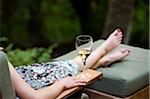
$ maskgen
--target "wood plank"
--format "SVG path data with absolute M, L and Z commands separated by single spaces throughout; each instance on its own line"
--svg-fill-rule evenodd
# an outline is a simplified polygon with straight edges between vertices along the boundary
M 140 90 L 134 94 L 124 99 L 149 99 L 149 90 L 150 86 L 148 86 Z
M 86 86 L 82 87 L 76 87 L 69 89 L 66 90 L 61 93 L 57 98 L 58 99 L 66 98 L 70 96 L 78 91 L 82 89 L 96 80 L 99 79 L 103 78 L 102 77 L 102 73 L 91 69 L 87 69 L 86 72 L 89 72 L 87 73 L 91 74 L 90 78 L 87 79 L 88 81 L 86 85 Z M 76 76 L 79 77 L 84 73 L 82 72 L 80 73 L 78 73 L 80 74 Z
M 87 88 L 86 88 L 82 91 L 87 94 L 88 94 L 89 98 L 91 99 L 95 98 L 93 99 L 122 99 L 122 98 L 123 97 L 119 97 L 115 96 L 105 93 L 91 89 Z M 124 97 L 123 99 L 149 99 L 149 86 L 146 87 L 131 95 L 127 97 Z
M 86 88 L 82 91 L 85 93 L 89 96 L 89 99 L 94 99 L 92 98 L 97 99 L 120 99 L 120 97 L 118 97 L 105 93 L 95 90 L 87 88 Z

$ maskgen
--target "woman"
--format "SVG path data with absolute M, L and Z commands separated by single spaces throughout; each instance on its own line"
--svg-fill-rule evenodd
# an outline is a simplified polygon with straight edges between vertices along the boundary
M 77 79 L 74 75 L 76 75 L 81 71 L 83 70 L 83 65 L 81 60 L 79 57 L 75 57 L 75 58 L 71 60 L 61 61 L 50 62 L 39 64 L 34 64 L 26 66 L 20 66 L 15 69 L 9 61 L 8 63 L 10 72 L 16 93 L 21 99 L 55 99 L 63 90 L 77 86 L 82 86 L 86 85 L 86 80 L 81 79 Z M 119 28 L 111 34 L 105 42 L 94 51 L 93 51 L 87 59 L 87 68 L 95 69 L 99 67 L 100 66 L 107 66 L 112 63 L 116 61 L 121 60 L 130 54 L 130 50 L 125 48 L 126 49 L 120 49 L 113 53 L 108 55 L 105 55 L 113 49 L 117 47 L 121 42 L 123 34 L 122 33 Z

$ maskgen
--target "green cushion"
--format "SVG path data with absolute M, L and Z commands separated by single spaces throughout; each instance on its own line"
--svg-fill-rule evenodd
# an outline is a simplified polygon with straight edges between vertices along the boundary
M 120 48 L 130 48 L 132 53 L 121 62 L 118 62 L 113 64 L 109 67 L 105 68 L 102 67 L 96 70 L 102 72 L 104 77 L 103 78 L 102 80 L 99 80 L 90 85 L 89 87 L 93 89 L 97 90 L 114 95 L 121 97 L 125 97 L 130 95 L 135 92 L 148 85 L 149 85 L 149 77 L 148 56 L 149 50 L 144 49 L 121 44 L 118 48 L 114 49 L 116 50 Z M 73 51 L 69 53 L 60 57 L 56 58 L 57 60 L 61 60 L 73 58 L 77 55 L 76 51 Z M 98 46 L 103 42 L 103 40 L 99 40 L 94 43 L 94 49 Z

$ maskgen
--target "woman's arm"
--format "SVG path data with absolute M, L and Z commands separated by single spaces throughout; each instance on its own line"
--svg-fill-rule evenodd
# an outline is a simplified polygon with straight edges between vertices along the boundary
M 35 90 L 26 83 L 20 76 L 16 71 L 13 66 L 12 66 L 10 62 L 8 62 L 9 66 L 10 73 L 12 78 L 13 84 L 15 88 L 15 90 L 17 94 L 20 98 L 27 99 L 54 99 L 65 89 L 77 86 L 84 85 L 86 84 L 86 81 L 85 80 L 81 80 L 77 79 L 74 77 L 67 77 L 59 81 L 57 81 L 53 84 L 50 86 L 37 90 Z
M 62 80 L 58 81 L 55 82 L 55 83 L 48 87 L 42 88 L 44 89 L 37 90 L 37 93 L 40 93 L 42 96 L 43 94 L 42 99 L 56 99 L 57 96 L 65 89 L 71 88 L 77 86 L 82 86 L 86 85 L 86 81 L 84 80 L 80 80 L 75 77 L 68 77 L 64 78 Z

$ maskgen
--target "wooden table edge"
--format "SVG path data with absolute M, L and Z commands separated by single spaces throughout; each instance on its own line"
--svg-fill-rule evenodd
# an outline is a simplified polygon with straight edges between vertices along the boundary
M 82 89 L 90 84 L 96 80 L 101 79 L 102 79 L 102 74 L 103 76 L 102 72 L 97 71 L 95 70 L 89 69 L 85 70 L 88 72 L 95 73 L 95 76 L 94 74 L 95 78 L 94 76 L 93 78 L 89 80 L 86 86 L 82 87 L 76 87 L 65 90 L 55 99 L 60 99 L 65 98 L 70 96 L 76 92 Z

